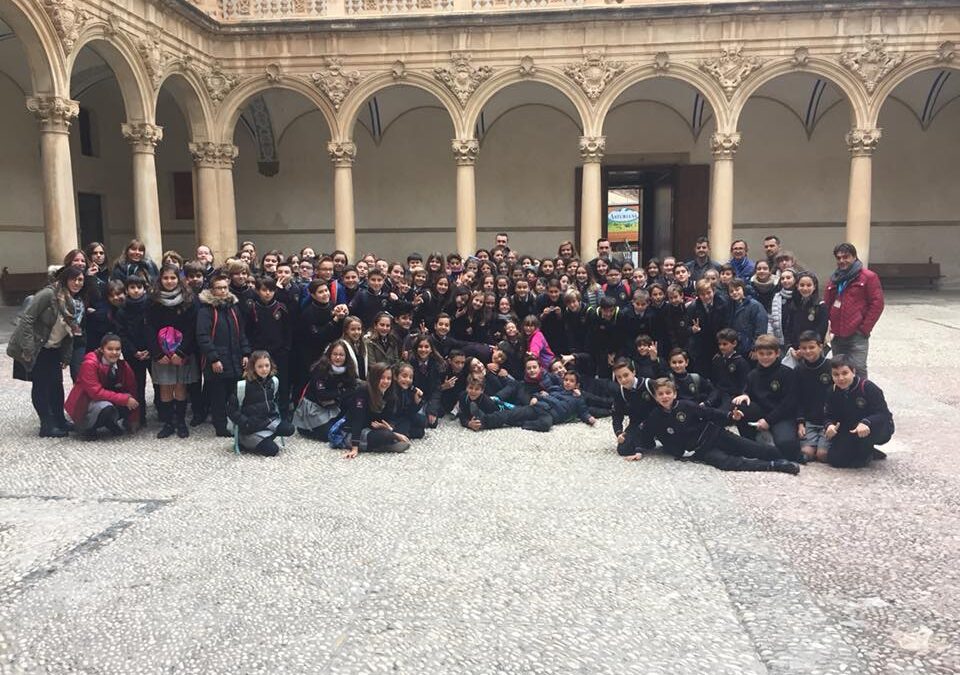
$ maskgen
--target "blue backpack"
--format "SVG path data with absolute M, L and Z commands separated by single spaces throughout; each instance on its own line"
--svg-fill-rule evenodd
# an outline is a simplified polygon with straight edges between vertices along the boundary
M 331 426 L 328 433 L 328 441 L 332 449 L 351 449 L 351 434 L 348 426 L 346 417 L 340 416 Z

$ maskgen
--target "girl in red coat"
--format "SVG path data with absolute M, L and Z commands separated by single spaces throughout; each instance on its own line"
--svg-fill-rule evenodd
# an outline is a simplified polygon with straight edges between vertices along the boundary
M 96 439 L 98 428 L 105 428 L 115 435 L 121 435 L 126 428 L 134 432 L 140 425 L 139 403 L 136 398 L 136 381 L 132 368 L 124 361 L 120 360 L 122 350 L 120 337 L 109 333 L 102 338 L 99 348 L 86 354 L 80 368 L 78 378 L 63 407 L 73 420 L 84 441 Z

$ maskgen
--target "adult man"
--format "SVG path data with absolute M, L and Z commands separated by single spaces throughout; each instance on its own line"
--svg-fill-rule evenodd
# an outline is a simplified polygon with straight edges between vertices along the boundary
M 695 247 L 695 257 L 686 263 L 692 279 L 694 283 L 700 280 L 708 269 L 713 269 L 719 273 L 720 266 L 710 258 L 710 247 L 708 237 L 702 236 L 696 240 Z
M 837 265 L 824 294 L 824 301 L 829 308 L 830 329 L 834 336 L 832 343 L 833 356 L 847 355 L 853 360 L 858 374 L 866 379 L 869 337 L 884 308 L 883 292 L 879 278 L 875 273 L 863 267 L 854 244 L 842 243 L 835 247 L 833 252 Z
M 769 235 L 763 239 L 763 246 L 766 256 L 766 260 L 771 270 L 776 270 L 776 259 L 781 250 L 781 242 L 778 236 L 774 235 Z
M 736 278 L 749 282 L 755 270 L 755 264 L 748 256 L 748 246 L 744 240 L 738 239 L 733 242 L 731 246 L 731 258 L 728 263 L 733 267 Z
M 495 236 L 495 246 L 500 246 L 509 251 L 509 247 L 508 243 L 509 239 L 507 232 L 498 232 Z
M 594 258 L 587 262 L 587 267 L 591 270 L 591 274 L 596 278 L 597 273 L 596 268 L 597 261 L 601 258 L 609 262 L 611 259 L 611 253 L 612 249 L 610 241 L 606 238 L 602 237 L 597 239 L 597 257 Z M 601 284 L 605 281 L 597 279 Z

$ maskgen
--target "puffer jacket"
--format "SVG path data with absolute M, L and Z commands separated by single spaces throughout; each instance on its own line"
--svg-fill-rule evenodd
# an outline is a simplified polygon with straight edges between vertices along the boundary
M 839 294 L 836 284 L 832 279 L 825 290 L 823 301 L 829 309 L 830 329 L 834 335 L 844 338 L 860 333 L 865 336 L 870 335 L 884 308 L 884 299 L 882 287 L 878 275 L 868 269 L 863 269 L 858 276 L 847 284 L 843 292 Z M 839 298 L 839 307 L 836 305 Z
M 227 405 L 227 414 L 230 420 L 235 424 L 242 434 L 250 434 L 266 429 L 272 420 L 279 418 L 279 409 L 276 402 L 277 390 L 277 380 L 272 376 L 262 379 L 246 380 L 244 387 L 244 399 L 241 407 L 235 390 L 231 395 Z
M 63 300 L 54 286 L 49 286 L 35 293 L 32 300 L 22 314 L 7 347 L 7 355 L 21 364 L 28 373 L 32 370 L 35 359 L 48 340 L 59 315 L 71 316 L 63 305 Z M 60 345 L 61 363 L 69 363 L 72 355 L 73 343 L 72 336 L 68 335 Z
M 198 313 L 196 335 L 198 350 L 206 367 L 219 360 L 223 366 L 222 378 L 239 378 L 242 373 L 242 358 L 251 354 L 243 325 L 243 321 L 236 297 L 232 293 L 223 298 L 216 298 L 209 289 L 201 292 L 199 297 L 200 308 Z

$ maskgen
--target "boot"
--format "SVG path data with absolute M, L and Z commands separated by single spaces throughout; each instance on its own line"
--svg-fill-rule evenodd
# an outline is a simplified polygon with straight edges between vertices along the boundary
M 93 428 L 101 427 L 105 428 L 114 436 L 119 436 L 123 434 L 124 430 L 120 423 L 120 419 L 119 412 L 115 406 L 111 406 L 101 411 Z
M 39 434 L 40 437 L 61 438 L 68 436 L 68 432 L 57 424 L 57 422 L 52 419 L 46 418 L 48 419 L 41 419 L 41 424 Z
M 286 437 L 292 436 L 296 431 L 292 423 L 287 421 L 281 421 L 278 425 L 275 431 L 277 436 Z
M 881 461 L 887 459 L 887 454 L 875 447 L 871 451 L 872 460 L 877 460 Z
M 786 459 L 777 459 L 769 462 L 769 467 L 765 470 L 776 472 L 780 472 L 794 475 L 798 475 L 800 471 L 799 465 Z
M 174 423 L 177 436 L 182 439 L 189 437 L 189 431 L 185 420 L 187 404 L 186 400 L 177 400 L 173 402 L 174 410 Z
M 163 439 L 172 436 L 175 432 L 175 428 L 173 422 L 173 412 L 174 402 L 156 401 L 156 407 L 158 411 L 158 416 L 162 424 L 161 430 L 155 435 L 159 439 Z

